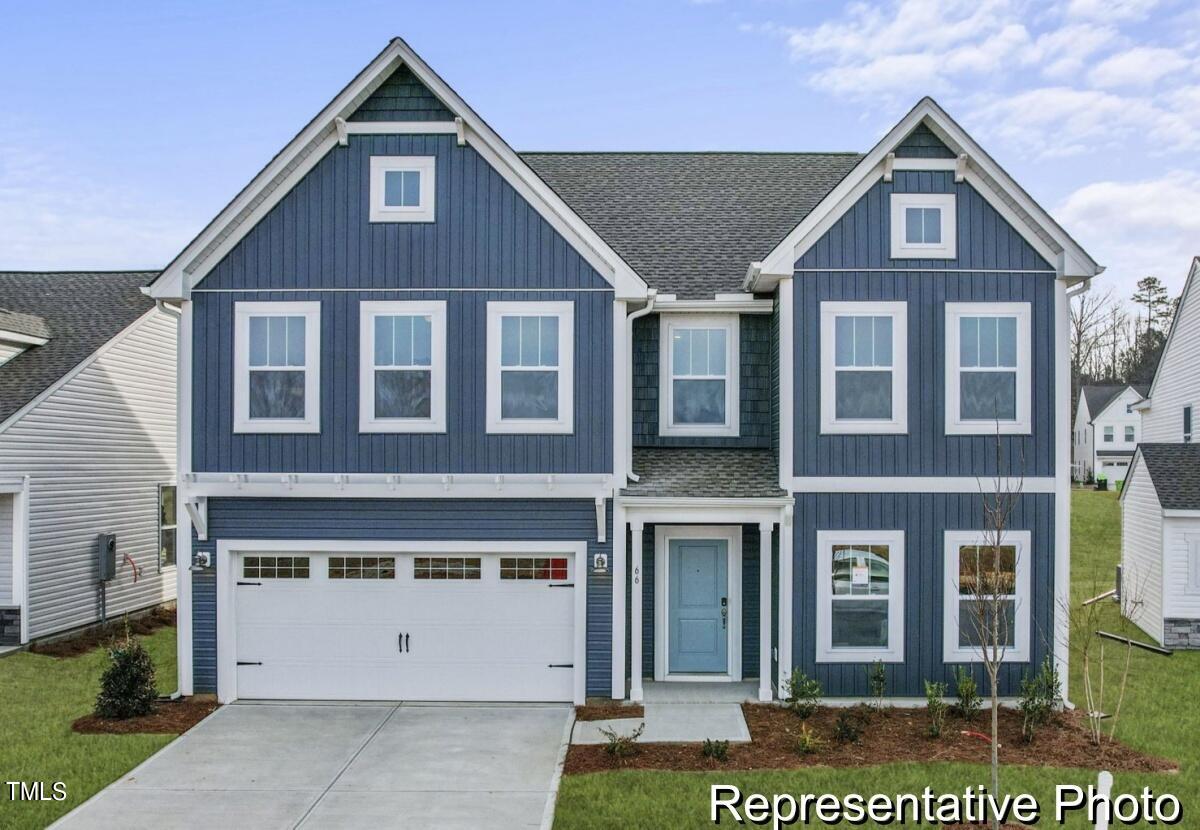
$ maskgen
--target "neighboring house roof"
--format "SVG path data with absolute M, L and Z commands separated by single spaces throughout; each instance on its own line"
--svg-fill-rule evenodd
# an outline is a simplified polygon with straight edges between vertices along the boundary
M 31 327 L 38 326 L 47 342 L 27 349 L 0 366 L 0 424 L 5 421 L 154 306 L 154 301 L 140 291 L 159 273 L 151 271 L 132 272 L 0 272 L 0 315 L 14 314 Z
M 45 320 L 37 315 L 23 313 L 5 308 L 0 308 L 0 332 L 10 332 L 32 338 L 48 339 L 50 335 L 49 328 Z
M 635 448 L 633 452 L 633 469 L 641 479 L 624 487 L 622 494 L 633 496 L 688 498 L 754 498 L 787 496 L 786 492 L 778 487 L 777 452 L 766 449 L 717 448 Z
M 740 293 L 748 264 L 767 255 L 863 157 L 857 153 L 647 152 L 522 152 L 520 157 L 652 287 L 683 299 L 711 298 L 715 293 Z
M 1141 444 L 1138 449 L 1152 480 L 1161 508 L 1165 510 L 1200 510 L 1200 444 L 1166 443 Z
M 1129 459 L 1133 454 L 1134 450 L 1097 450 L 1097 458 Z
M 1148 385 L 1117 384 L 1115 385 L 1090 385 L 1082 387 L 1081 393 L 1084 397 L 1088 406 L 1089 418 L 1093 421 L 1098 418 L 1109 405 L 1127 389 L 1131 388 L 1139 395 L 1139 399 L 1145 397 L 1148 391 Z

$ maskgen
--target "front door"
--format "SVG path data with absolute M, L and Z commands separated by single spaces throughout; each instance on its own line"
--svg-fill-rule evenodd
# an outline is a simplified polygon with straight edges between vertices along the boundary
M 711 673 L 724 674 L 728 672 L 727 644 L 728 638 L 728 541 L 713 539 L 670 539 L 668 554 L 668 672 L 673 673 Z

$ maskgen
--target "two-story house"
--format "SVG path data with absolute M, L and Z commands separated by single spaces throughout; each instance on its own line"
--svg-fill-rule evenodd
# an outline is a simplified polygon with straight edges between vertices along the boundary
M 972 562 L 986 530 L 980 489 L 1021 484 L 1019 500 L 992 566 L 1012 584 L 1004 690 L 1048 653 L 1065 666 L 1070 453 L 1067 289 L 1101 269 L 934 101 L 925 98 L 867 153 L 516 153 L 404 43 L 397 38 L 312 121 L 158 277 L 151 295 L 181 303 L 180 542 L 194 564 L 180 573 L 180 689 L 234 698 L 513 700 L 642 699 L 647 683 L 750 682 L 760 698 L 776 696 L 794 665 L 819 679 L 828 695 L 865 695 L 867 665 L 886 662 L 891 695 L 912 696 L 974 658 Z
M 1134 456 L 1122 495 L 1122 561 L 1120 583 L 1124 612 L 1164 646 L 1200 649 L 1200 435 L 1195 434 L 1195 419 L 1200 410 L 1200 256 L 1193 260 L 1147 397 L 1134 405 L 1141 417 L 1142 440 Z
M 1140 416 L 1133 406 L 1145 397 L 1148 390 L 1146 386 L 1116 384 L 1112 385 L 1086 385 L 1081 388 L 1076 408 L 1072 438 L 1073 469 L 1076 480 L 1087 481 L 1102 477 L 1114 485 L 1124 481 L 1135 449 L 1139 441 Z

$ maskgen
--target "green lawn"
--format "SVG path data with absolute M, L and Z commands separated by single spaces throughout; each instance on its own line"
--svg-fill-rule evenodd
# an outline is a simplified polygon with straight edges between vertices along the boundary
M 739 785 L 744 792 L 781 793 L 877 793 L 919 792 L 927 785 L 940 792 L 953 792 L 987 782 L 987 767 L 953 764 L 894 764 L 853 771 L 819 768 L 797 771 L 720 774 L 627 771 L 564 777 L 559 795 L 555 826 L 563 830 L 618 827 L 712 827 L 708 820 L 709 785 L 716 783 Z M 1136 652 L 1118 737 L 1144 751 L 1177 759 L 1181 765 L 1180 775 L 1121 774 L 1116 777 L 1116 791 L 1137 793 L 1144 786 L 1177 795 L 1185 808 L 1182 826 L 1200 826 L 1200 712 L 1192 703 L 1200 680 L 1200 653 L 1191 652 L 1164 658 Z M 1119 510 L 1115 494 L 1080 490 L 1073 493 L 1072 537 L 1073 541 L 1072 596 L 1074 603 L 1111 586 L 1120 548 Z M 1031 792 L 1043 804 L 1042 826 L 1057 826 L 1052 817 L 1054 785 L 1094 783 L 1093 771 L 1003 767 L 1002 786 L 1008 792 Z M 1111 603 L 1105 603 L 1104 628 L 1144 636 L 1123 621 Z M 1082 690 L 1079 667 L 1073 659 L 1070 697 L 1079 701 Z M 1066 826 L 1091 827 L 1078 820 Z
M 162 735 L 107 736 L 74 734 L 70 722 L 91 710 L 107 658 L 103 648 L 73 659 L 59 659 L 24 652 L 0 659 L 0 697 L 3 722 L 0 748 L 0 828 L 42 828 L 82 802 L 171 741 L 174 736 Z M 142 639 L 154 658 L 160 692 L 169 693 L 177 689 L 175 628 L 164 628 Z M 62 802 L 10 802 L 7 781 L 46 781 L 47 792 L 54 781 L 65 782 L 69 798 Z

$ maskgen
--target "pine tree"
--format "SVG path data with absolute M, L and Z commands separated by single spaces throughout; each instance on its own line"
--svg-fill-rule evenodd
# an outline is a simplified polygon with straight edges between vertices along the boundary
M 1168 316 L 1171 302 L 1167 290 L 1160 280 L 1154 276 L 1147 276 L 1138 281 L 1137 290 L 1132 297 L 1133 302 L 1146 307 L 1146 326 L 1148 330 L 1156 329 L 1155 321 Z

